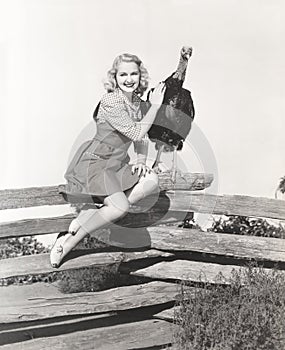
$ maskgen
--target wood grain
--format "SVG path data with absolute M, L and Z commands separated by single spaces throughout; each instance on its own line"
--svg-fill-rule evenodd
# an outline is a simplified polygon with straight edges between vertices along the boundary
M 18 299 L 16 305 L 4 306 L 0 305 L 0 323 L 22 322 L 36 320 L 42 320 L 52 318 L 62 318 L 66 316 L 79 315 L 88 315 L 98 313 L 114 312 L 139 308 L 157 305 L 175 301 L 179 293 L 179 286 L 172 283 L 154 281 L 149 283 L 137 285 L 125 286 L 98 292 L 64 294 L 60 297 L 40 298 Z
M 57 350 L 71 350 L 69 349 L 78 350 L 108 350 L 112 349 L 119 350 L 134 349 L 155 348 L 169 344 L 172 342 L 172 337 L 173 331 L 176 326 L 168 322 L 160 320 L 147 320 L 130 323 L 77 332 L 51 337 L 42 338 L 30 340 L 24 342 L 11 344 L 7 345 L 3 345 L 1 349 L 22 350 L 30 349 L 31 350 L 48 350 L 52 349 Z
M 157 250 L 146 250 L 148 251 L 128 252 L 103 252 L 91 253 L 87 251 L 83 251 L 78 255 L 79 252 L 72 252 L 69 256 L 70 260 L 65 261 L 58 269 L 55 269 L 50 266 L 49 254 L 44 254 L 24 256 L 15 258 L 4 259 L 0 260 L 0 278 L 6 278 L 18 276 L 44 274 L 54 272 L 63 271 L 85 267 L 98 266 L 105 266 L 138 260 L 142 259 L 151 258 L 166 257 L 173 256 L 173 254 L 165 252 L 160 252 Z
M 210 263 L 206 263 L 194 261 L 177 260 L 169 262 L 160 262 L 146 268 L 131 272 L 132 275 L 146 277 L 154 279 L 179 281 L 198 282 L 216 284 L 230 284 L 230 279 L 233 271 L 245 271 L 246 267 L 231 265 L 225 265 Z M 285 271 L 280 271 L 281 274 L 285 276 Z M 269 269 L 263 269 L 266 271 L 272 271 Z
M 210 232 L 202 232 L 198 230 L 169 227 L 157 227 L 148 229 L 151 237 L 151 244 L 152 248 L 174 252 L 183 251 L 214 254 L 226 257 L 230 257 L 240 259 L 255 259 L 260 261 L 285 262 L 285 240 L 277 238 L 261 237 L 241 235 L 230 234 Z
M 175 313 L 179 313 L 180 307 L 181 306 L 175 306 L 168 309 L 166 309 L 152 316 L 155 318 L 156 318 L 168 321 L 173 321 Z
M 69 333 L 73 331 L 77 331 L 85 327 L 91 328 L 99 325 L 105 322 L 111 318 L 118 315 L 114 312 L 109 313 L 102 313 L 94 315 L 88 316 L 82 315 L 65 317 L 46 320 L 41 320 L 35 324 L 34 320 L 30 322 L 25 321 L 21 323 L 0 324 L 0 347 L 5 344 L 17 343 L 22 341 L 22 342 L 32 338 L 37 338 L 58 335 L 64 333 Z M 8 329 L 4 330 L 3 329 L 6 325 Z
M 212 214 L 231 215 L 272 218 L 285 220 L 285 201 L 265 198 L 233 195 L 217 196 L 213 195 L 192 193 L 188 191 L 169 191 L 161 194 L 157 202 L 153 206 L 153 197 L 149 196 L 135 206 L 132 212 L 122 219 L 116 222 L 116 226 L 129 227 L 147 227 L 151 225 L 163 224 L 183 220 L 187 212 L 196 212 Z M 0 223 L 0 238 L 42 234 L 48 234 L 56 232 L 66 231 L 71 221 L 76 216 L 71 214 L 59 217 L 39 218 Z
M 216 195 L 192 193 L 188 191 L 168 191 L 166 197 L 161 198 L 160 203 L 162 207 L 168 203 L 169 203 L 169 210 L 204 213 L 223 215 L 235 215 L 246 216 L 261 217 L 285 220 L 285 201 L 267 198 L 236 195 Z
M 0 238 L 24 237 L 25 236 L 50 234 L 67 231 L 71 222 L 76 216 L 74 213 L 61 216 L 38 218 L 24 219 L 8 222 L 0 222 Z M 147 227 L 153 224 L 167 224 L 181 222 L 185 217 L 185 212 L 177 211 L 170 211 L 168 212 L 162 208 L 152 208 L 146 212 L 136 213 L 130 213 L 122 219 L 116 222 L 116 226 L 127 227 Z
M 63 197 L 59 192 L 59 190 L 64 188 L 64 185 L 58 185 L 54 186 L 49 186 L 14 189 L 0 190 L 0 210 L 7 209 L 23 208 L 28 207 L 50 205 L 54 205 L 67 204 Z M 169 172 L 159 173 L 159 182 L 161 190 L 189 190 L 193 191 L 198 190 L 202 190 L 210 186 L 213 180 L 213 174 L 193 173 L 183 173 L 182 176 L 178 175 L 175 185 L 171 181 L 171 175 Z
M 49 259 L 49 254 L 32 255 L 0 260 L 0 278 L 5 278 L 33 274 L 39 274 L 79 268 L 87 266 L 96 266 L 111 265 L 117 263 L 135 261 L 141 259 L 145 259 L 158 257 L 165 258 L 174 256 L 175 252 L 188 252 L 191 260 L 191 252 L 214 254 L 218 256 L 238 259 L 246 261 L 251 259 L 279 263 L 285 263 L 285 240 L 274 238 L 268 238 L 219 233 L 203 232 L 192 229 L 186 229 L 164 226 L 166 227 L 151 227 L 144 231 L 134 229 L 128 231 L 124 230 L 120 230 L 119 235 L 111 235 L 114 241 L 111 243 L 127 247 L 131 245 L 148 243 L 151 249 L 143 251 L 124 252 L 102 252 L 98 253 L 86 250 L 80 253 L 75 251 L 71 253 L 59 269 L 55 270 L 50 266 Z M 101 239 L 108 244 L 108 231 L 102 231 Z

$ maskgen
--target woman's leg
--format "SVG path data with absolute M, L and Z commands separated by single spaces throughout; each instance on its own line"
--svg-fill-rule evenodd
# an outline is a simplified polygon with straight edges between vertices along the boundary
M 152 173 L 146 173 L 146 175 L 145 176 L 141 176 L 138 183 L 132 188 L 126 191 L 125 193 L 127 197 L 130 204 L 133 204 L 137 202 L 145 197 L 149 195 L 154 194 L 159 192 L 159 184 L 158 175 L 153 171 L 150 172 Z
M 146 173 L 146 176 L 141 176 L 138 183 L 132 188 L 124 192 L 130 204 L 134 204 L 145 197 L 151 194 L 158 193 L 159 191 L 159 186 L 158 175 L 153 171 L 150 173 Z M 86 222 L 86 218 L 93 215 L 94 209 L 89 209 L 85 210 L 81 210 L 80 214 L 72 221 L 69 227 L 69 233 L 74 235 L 79 229 L 82 225 L 82 222 Z
M 128 200 L 126 196 L 123 192 L 118 192 L 105 198 L 104 202 L 104 206 L 99 209 L 89 209 L 80 213 L 76 219 L 75 219 L 79 225 L 79 229 L 77 231 L 75 235 L 70 233 L 66 234 L 64 241 L 59 239 L 55 244 L 51 252 L 50 259 L 51 263 L 53 267 L 58 267 L 63 258 L 89 233 L 100 228 L 107 226 L 118 219 L 127 214 L 129 210 L 129 204 Z

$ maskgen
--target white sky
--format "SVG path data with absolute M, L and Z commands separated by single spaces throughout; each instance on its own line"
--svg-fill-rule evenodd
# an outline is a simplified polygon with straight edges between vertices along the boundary
M 196 109 L 195 128 L 198 133 L 189 136 L 185 149 L 179 158 L 180 166 L 186 166 L 189 171 L 211 171 L 215 173 L 215 190 L 220 194 L 243 194 L 272 197 L 280 177 L 285 175 L 284 151 L 285 147 L 284 128 L 285 101 L 284 97 L 285 63 L 284 35 L 285 21 L 285 2 L 281 0 L 128 0 L 115 1 L 67 0 L 0 0 L 0 114 L 1 118 L 0 157 L 0 185 L 2 189 L 10 188 L 53 185 L 65 182 L 63 177 L 75 140 L 80 143 L 82 135 L 92 136 L 94 129 L 88 127 L 95 106 L 104 92 L 101 82 L 115 57 L 124 52 L 135 53 L 142 59 L 149 71 L 152 85 L 166 78 L 177 66 L 180 49 L 183 45 L 193 46 L 193 54 L 188 67 L 185 87 L 191 89 Z M 197 141 L 198 135 L 204 135 L 217 162 L 217 173 L 211 159 L 207 160 L 207 155 L 199 155 L 199 146 L 204 147 L 204 141 Z M 196 135 L 196 144 L 192 144 L 191 137 Z

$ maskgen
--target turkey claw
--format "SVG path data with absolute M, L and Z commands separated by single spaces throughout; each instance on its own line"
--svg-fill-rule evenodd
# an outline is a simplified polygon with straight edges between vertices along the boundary
M 162 169 L 157 165 L 158 166 L 155 166 L 151 169 L 157 174 L 158 174 L 162 173 Z

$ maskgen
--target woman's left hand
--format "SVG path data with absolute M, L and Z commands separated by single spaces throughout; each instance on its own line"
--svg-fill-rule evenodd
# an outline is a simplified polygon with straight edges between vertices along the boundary
M 132 174 L 134 174 L 137 170 L 138 172 L 138 176 L 140 176 L 142 174 L 144 176 L 147 174 L 145 173 L 150 173 L 151 171 L 151 170 L 147 165 L 142 163 L 139 163 L 132 166 Z

